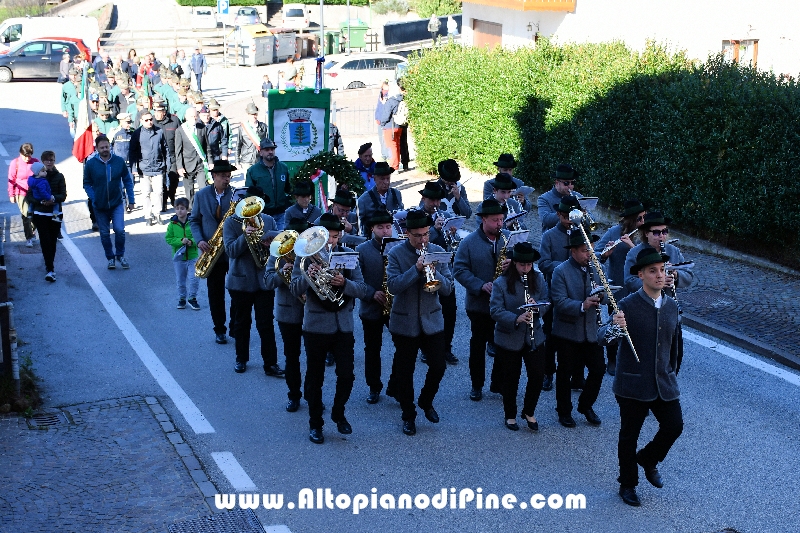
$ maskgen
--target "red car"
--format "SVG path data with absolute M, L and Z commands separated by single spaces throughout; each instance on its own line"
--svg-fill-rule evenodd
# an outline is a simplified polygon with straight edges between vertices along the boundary
M 87 60 L 91 62 L 92 58 L 92 52 L 87 46 L 82 39 L 78 38 L 66 37 L 51 37 L 41 37 L 40 39 L 59 41 L 66 42 L 70 42 L 74 43 L 77 47 L 84 55 Z

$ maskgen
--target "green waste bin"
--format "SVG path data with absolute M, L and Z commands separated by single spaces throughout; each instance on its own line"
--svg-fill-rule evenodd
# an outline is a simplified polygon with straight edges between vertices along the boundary
M 352 19 L 349 21 L 344 21 L 340 25 L 340 31 L 343 36 L 347 37 L 348 33 L 348 22 L 349 22 L 349 30 L 350 48 L 359 48 L 361 49 L 366 48 L 365 36 L 369 28 L 368 24 L 359 19 Z
M 326 36 L 325 45 L 325 54 L 327 55 L 340 53 L 340 31 L 329 31 L 324 35 Z

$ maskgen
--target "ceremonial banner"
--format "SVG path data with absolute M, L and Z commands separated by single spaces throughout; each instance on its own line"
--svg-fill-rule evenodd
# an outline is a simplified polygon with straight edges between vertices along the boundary
M 322 89 L 318 94 L 312 89 L 308 88 L 297 91 L 291 89 L 284 91 L 270 90 L 267 97 L 268 111 L 268 135 L 277 145 L 276 156 L 289 167 L 290 176 L 294 176 L 297 170 L 308 158 L 328 149 L 328 142 L 331 98 L 329 89 Z

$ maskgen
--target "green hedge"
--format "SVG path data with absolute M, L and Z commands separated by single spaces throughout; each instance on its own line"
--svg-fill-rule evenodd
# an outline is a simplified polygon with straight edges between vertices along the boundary
M 216 7 L 217 3 L 216 0 L 177 0 L 178 4 L 182 6 L 191 6 Z M 264 2 L 260 2 L 252 0 L 230 0 L 229 5 L 234 7 L 265 6 Z M 319 5 L 319 1 L 309 0 L 292 0 L 286 3 L 299 3 L 313 5 Z M 346 5 L 347 0 L 324 0 L 325 5 Z M 369 0 L 350 0 L 350 6 L 365 6 L 369 4 Z
M 618 206 L 629 196 L 648 200 L 668 214 L 683 230 L 748 251 L 777 254 L 771 258 L 798 266 L 796 250 L 800 240 L 800 110 L 800 89 L 796 83 L 713 57 L 701 64 L 650 42 L 644 53 L 633 52 L 620 43 L 554 45 L 542 40 L 536 49 L 504 50 L 446 46 L 412 59 L 406 82 L 411 127 L 414 134 L 420 168 L 433 173 L 438 161 L 452 156 L 473 170 L 494 174 L 493 162 L 500 152 L 513 152 L 520 160 L 518 175 L 541 191 L 551 188 L 549 173 L 559 162 L 569 162 L 582 173 L 579 191 L 598 196 L 605 205 Z

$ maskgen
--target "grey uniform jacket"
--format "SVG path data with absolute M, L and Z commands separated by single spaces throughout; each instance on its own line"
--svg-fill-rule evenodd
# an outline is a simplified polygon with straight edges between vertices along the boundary
M 538 263 L 539 268 L 544 275 L 549 283 L 552 277 L 553 272 L 558 265 L 569 259 L 570 255 L 569 249 L 565 248 L 569 243 L 569 236 L 565 227 L 559 223 L 558 225 L 546 231 L 542 236 L 539 252 L 541 257 Z
M 340 240 L 340 244 L 348 247 L 354 249 L 359 245 L 366 241 L 366 239 L 357 234 L 358 228 L 358 220 L 355 213 L 351 212 L 346 218 L 353 228 L 350 233 L 344 233 Z M 313 225 L 318 226 L 320 225 L 320 220 L 321 214 L 314 220 Z
M 225 285 L 228 290 L 248 292 L 255 292 L 261 290 L 267 290 L 264 280 L 264 268 L 257 268 L 242 230 L 242 220 L 232 214 L 225 221 L 223 227 L 223 237 L 224 247 L 229 259 L 229 268 Z M 274 219 L 268 215 L 261 214 L 264 232 L 275 230 L 276 226 Z
M 192 233 L 197 242 L 204 241 L 208 242 L 213 235 L 230 206 L 234 188 L 228 185 L 218 204 L 215 191 L 214 186 L 207 186 L 200 189 L 196 194 L 194 198 L 193 207 L 189 217 Z M 219 221 L 216 217 L 217 209 L 218 205 L 220 208 L 220 216 Z
M 288 223 L 293 218 L 299 218 L 308 222 L 312 223 L 320 217 L 322 213 L 319 207 L 318 207 L 310 203 L 306 213 L 295 203 L 285 210 L 285 222 Z
M 466 311 L 489 314 L 489 295 L 480 289 L 485 283 L 493 281 L 497 264 L 497 259 L 503 242 L 507 241 L 509 234 L 508 230 L 502 230 L 502 239 L 498 238 L 495 243 L 490 242 L 480 226 L 473 232 L 464 238 L 458 247 L 453 268 L 455 280 L 466 288 Z
M 276 257 L 270 255 L 266 267 L 264 278 L 264 285 L 266 290 L 275 290 L 275 301 L 274 312 L 276 320 L 281 323 L 298 324 L 302 324 L 304 312 L 304 305 L 298 298 L 291 294 L 290 288 L 286 284 L 281 276 L 276 272 L 275 267 Z
M 484 182 L 483 193 L 483 199 L 493 198 L 493 188 L 490 182 L 493 180 L 487 180 Z M 517 178 L 512 176 L 512 180 L 515 184 L 517 188 L 521 187 L 524 185 L 523 181 Z
M 490 315 L 495 322 L 494 343 L 507 350 L 514 351 L 522 350 L 524 346 L 531 347 L 530 338 L 530 327 L 525 324 L 517 324 L 516 320 L 523 312 L 518 308 L 525 303 L 524 294 L 524 287 L 521 280 L 515 280 L 516 294 L 511 294 L 508 290 L 509 276 L 502 275 L 494 282 L 490 302 Z M 541 273 L 531 270 L 527 277 L 531 287 L 535 284 L 536 290 L 528 295 L 538 302 L 543 302 L 547 300 L 547 286 Z M 534 349 L 545 342 L 545 336 L 539 316 L 534 314 L 533 324 L 534 328 Z
M 554 185 L 552 189 L 538 197 L 537 204 L 539 218 L 541 222 L 543 232 L 557 225 L 559 221 L 555 208 L 564 197 L 557 192 Z M 575 196 L 579 198 L 584 197 L 580 193 L 573 191 Z
M 359 254 L 359 261 L 362 268 L 362 272 L 367 289 L 367 291 L 359 306 L 359 315 L 362 319 L 373 320 L 382 320 L 383 307 L 373 299 L 375 292 L 383 290 L 384 265 L 383 258 L 380 249 L 380 244 L 374 238 L 359 245 L 356 250 Z
M 592 269 L 595 280 L 599 283 L 599 278 L 590 263 L 585 273 L 574 259 L 570 258 L 558 266 L 554 271 L 551 283 L 550 292 L 554 310 L 552 334 L 557 337 L 575 342 L 597 342 L 597 318 L 599 314 L 599 307 L 593 307 L 584 312 L 581 308 L 583 302 L 589 295 L 592 289 L 588 269 Z
M 626 257 L 630 249 L 627 244 L 621 242 L 615 246 L 612 252 L 603 262 L 608 262 L 608 280 L 610 284 L 624 287 L 618 290 L 614 294 L 615 298 L 620 299 L 630 294 L 625 285 L 625 268 Z M 600 254 L 607 244 L 615 241 L 621 237 L 622 233 L 622 226 L 618 224 L 609 229 L 594 246 L 599 259 Z
M 625 279 L 625 286 L 630 293 L 638 291 L 642 286 L 642 282 L 637 275 L 630 274 L 630 269 L 636 262 L 636 258 L 639 252 L 646 246 L 643 242 L 633 248 L 627 253 L 624 267 Z M 677 288 L 682 288 L 689 287 L 694 279 L 694 273 L 690 270 L 678 271 Z M 670 258 L 670 263 L 679 263 L 685 261 L 684 257 L 678 248 L 671 244 L 665 244 L 665 252 Z
M 619 308 L 624 312 L 628 330 L 640 361 L 637 363 L 627 341 L 623 337 L 613 340 L 619 344 L 613 388 L 614 395 L 642 401 L 653 401 L 659 397 L 666 401 L 678 399 L 680 394 L 675 371 L 677 363 L 680 338 L 678 332 L 678 307 L 674 300 L 667 296 L 663 296 L 661 307 L 657 309 L 653 300 L 640 289 L 619 301 Z M 600 330 L 601 343 L 605 344 L 604 336 L 607 325 Z
M 357 201 L 358 205 L 361 226 L 366 232 L 366 226 L 365 221 L 370 218 L 378 209 L 383 207 L 378 194 L 374 188 L 367 191 L 360 196 Z M 386 202 L 385 206 L 386 210 L 390 212 L 404 208 L 401 194 L 397 189 L 390 187 L 386 195 Z
M 460 199 L 456 202 L 454 195 L 448 191 L 446 197 L 441 200 L 440 209 L 444 210 L 451 211 L 457 215 L 464 216 L 469 219 L 473 213 L 468 199 L 465 187 L 459 184 L 460 190 Z M 444 187 L 444 181 L 440 179 L 437 183 Z
M 298 257 L 292 270 L 291 292 L 296 298 L 306 294 L 306 300 L 303 321 L 303 332 L 322 334 L 333 334 L 337 332 L 352 332 L 354 328 L 353 312 L 355 299 L 364 297 L 367 291 L 367 287 L 363 280 L 360 265 L 352 270 L 346 270 L 341 273 L 345 276 L 344 295 L 350 299 L 338 312 L 329 311 L 322 307 L 322 303 L 301 272 L 300 263 L 302 258 Z M 340 246 L 333 251 L 354 251 L 349 248 Z M 323 251 L 322 255 L 326 255 Z
M 389 292 L 394 295 L 388 330 L 394 334 L 411 337 L 416 337 L 422 334 L 431 335 L 444 331 L 444 320 L 438 294 L 446 296 L 452 292 L 453 286 L 449 273 L 449 264 L 436 264 L 435 278 L 442 283 L 439 292 L 428 293 L 423 290 L 425 274 L 416 270 L 418 255 L 416 250 L 408 241 L 394 247 L 389 253 L 387 272 Z M 442 248 L 433 244 L 428 244 L 428 252 L 443 252 Z

